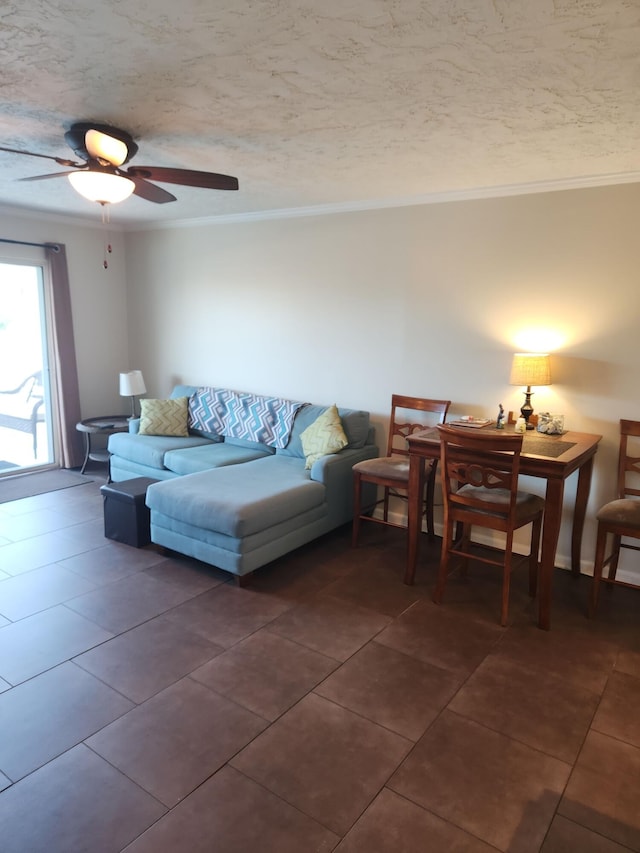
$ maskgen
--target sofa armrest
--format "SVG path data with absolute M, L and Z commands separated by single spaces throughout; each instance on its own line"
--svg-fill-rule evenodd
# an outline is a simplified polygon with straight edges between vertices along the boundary
M 310 472 L 310 479 L 329 485 L 330 481 L 348 476 L 350 479 L 352 466 L 360 461 L 378 457 L 381 449 L 374 445 L 366 445 L 362 448 L 354 449 L 346 449 L 334 454 L 325 455 L 313 463 Z
M 128 430 L 130 434 L 138 434 L 140 426 L 140 418 L 130 418 L 128 424 L 129 422 L 129 428 Z
M 310 473 L 311 479 L 322 483 L 326 490 L 326 500 L 329 517 L 336 526 L 352 520 L 353 512 L 353 477 L 352 468 L 357 462 L 380 456 L 379 448 L 374 445 L 366 445 L 362 448 L 342 450 L 338 453 L 322 457 L 313 464 Z

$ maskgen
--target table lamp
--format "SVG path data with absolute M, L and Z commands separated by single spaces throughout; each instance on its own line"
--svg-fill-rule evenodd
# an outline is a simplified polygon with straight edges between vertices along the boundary
M 130 419 L 136 418 L 135 409 L 135 396 L 146 393 L 146 388 L 141 370 L 133 370 L 126 373 L 120 373 L 119 382 L 119 392 L 121 396 L 131 396 L 131 414 Z
M 513 357 L 510 379 L 510 385 L 526 386 L 525 401 L 520 411 L 525 421 L 527 430 L 534 430 L 534 425 L 529 420 L 533 412 L 533 408 L 531 404 L 532 386 L 546 386 L 551 385 L 549 354 L 533 353 L 516 353 Z

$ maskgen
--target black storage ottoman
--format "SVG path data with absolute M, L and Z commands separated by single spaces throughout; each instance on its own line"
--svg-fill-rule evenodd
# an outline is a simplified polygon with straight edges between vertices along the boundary
M 104 500 L 104 523 L 105 537 L 126 544 L 136 547 L 142 547 L 150 543 L 150 512 L 145 503 L 146 491 L 148 486 L 158 481 L 154 479 L 142 477 L 103 485 L 100 490 Z

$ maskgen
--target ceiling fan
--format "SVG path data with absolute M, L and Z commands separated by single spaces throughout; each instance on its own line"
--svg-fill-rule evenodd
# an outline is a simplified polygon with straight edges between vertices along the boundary
M 0 146 L 1 151 L 49 159 L 71 170 L 19 179 L 25 181 L 34 181 L 66 176 L 77 191 L 86 198 L 104 205 L 121 201 L 133 194 L 151 202 L 162 204 L 176 200 L 175 196 L 150 181 L 157 181 L 215 190 L 238 190 L 238 178 L 215 173 L 184 169 L 144 166 L 131 166 L 125 169 L 120 168 L 138 152 L 138 146 L 127 132 L 108 125 L 85 122 L 73 123 L 64 135 L 66 142 L 82 162 L 78 162 L 45 154 L 8 148 Z

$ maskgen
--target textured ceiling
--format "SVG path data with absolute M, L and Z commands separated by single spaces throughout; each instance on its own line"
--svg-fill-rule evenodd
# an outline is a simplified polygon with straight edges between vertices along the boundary
M 640 3 L 632 0 L 260 0 L 4 0 L 0 14 L 0 145 L 74 158 L 62 135 L 73 121 L 96 120 L 126 129 L 140 147 L 131 164 L 203 169 L 238 176 L 241 190 L 234 193 L 165 185 L 179 200 L 160 206 L 134 197 L 112 208 L 112 221 L 125 223 L 198 218 L 323 206 L 347 207 L 416 200 L 436 194 L 551 182 L 640 180 Z M 0 152 L 0 203 L 99 218 L 99 207 L 78 197 L 65 178 L 20 184 L 15 179 L 62 169 L 50 161 Z

